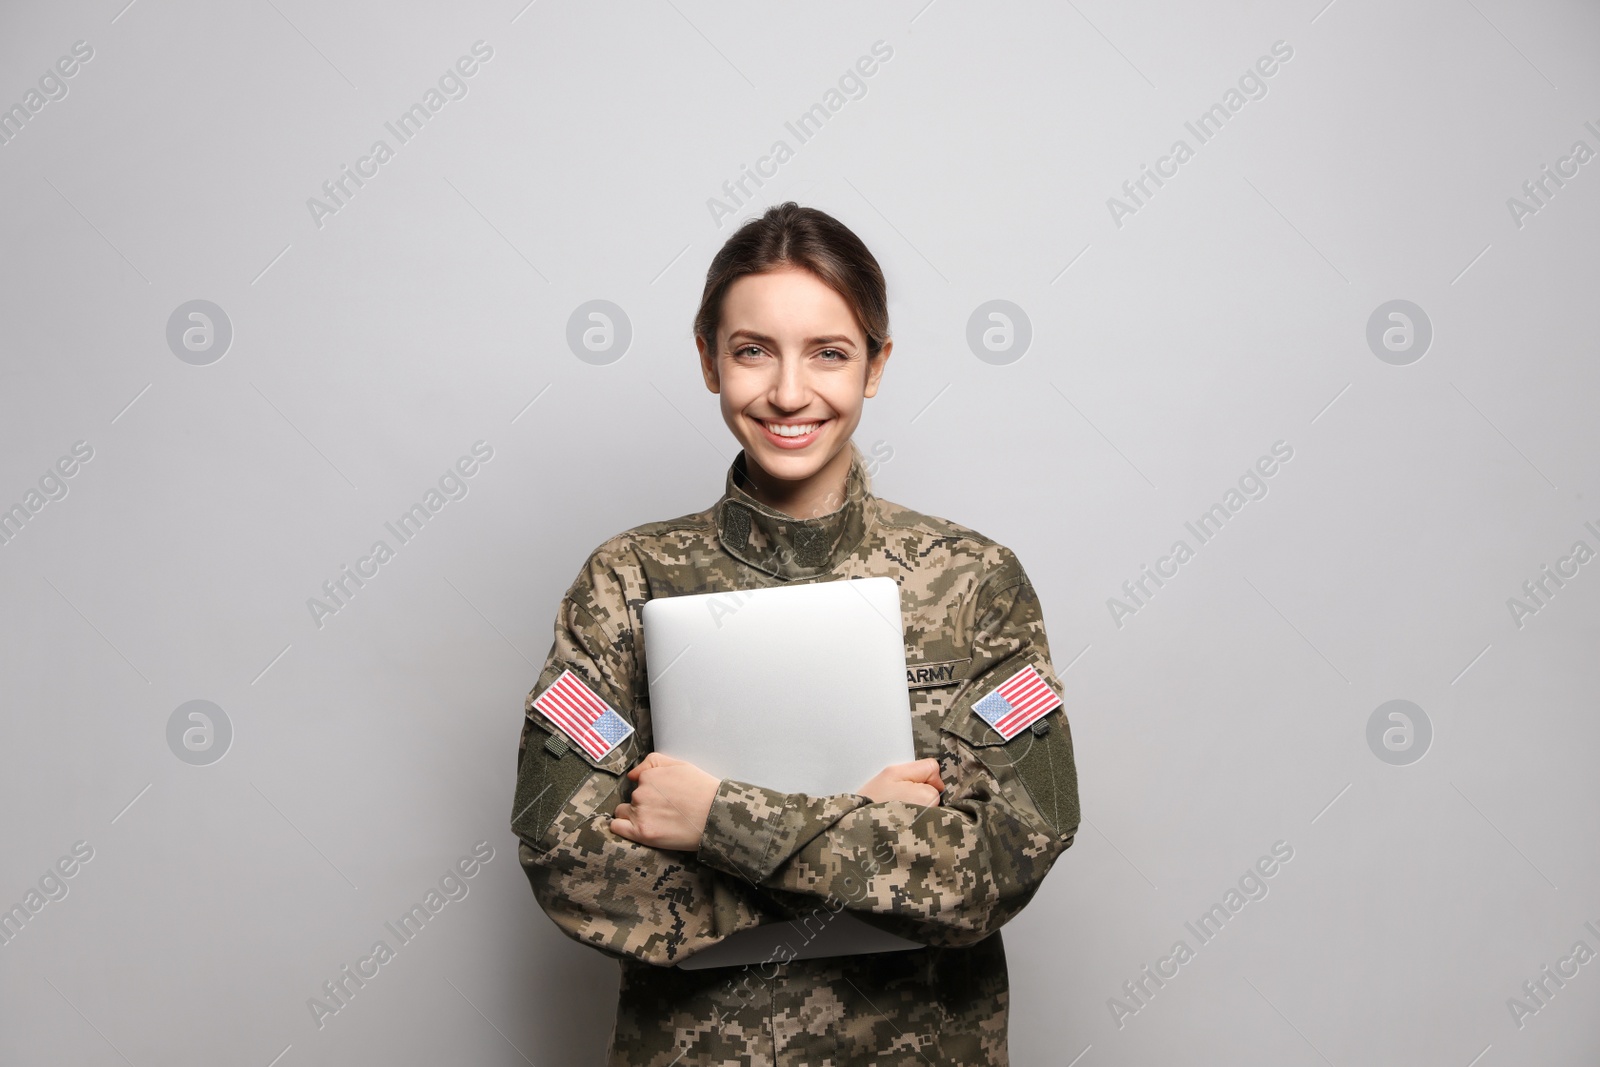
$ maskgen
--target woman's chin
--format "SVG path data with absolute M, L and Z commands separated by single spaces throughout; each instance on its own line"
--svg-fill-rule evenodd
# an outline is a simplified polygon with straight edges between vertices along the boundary
M 828 457 L 825 440 L 819 439 L 803 449 L 785 449 L 760 440 L 745 443 L 747 458 L 753 459 L 768 476 L 792 482 L 804 481 L 817 473 L 825 466 Z
M 805 480 L 818 472 L 823 465 L 819 454 L 784 452 L 763 448 L 759 448 L 751 455 L 762 470 L 772 477 L 793 482 Z

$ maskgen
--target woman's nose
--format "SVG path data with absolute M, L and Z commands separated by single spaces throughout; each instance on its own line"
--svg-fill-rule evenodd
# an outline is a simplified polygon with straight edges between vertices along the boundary
M 804 407 L 809 398 L 809 386 L 805 379 L 802 360 L 786 356 L 779 359 L 777 382 L 775 382 L 772 399 L 775 407 L 785 410 L 798 410 Z

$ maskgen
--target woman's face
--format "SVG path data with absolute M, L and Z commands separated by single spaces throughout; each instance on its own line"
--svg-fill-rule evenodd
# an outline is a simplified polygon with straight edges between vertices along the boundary
M 864 399 L 874 395 L 893 343 L 886 341 L 877 358 L 868 361 L 866 337 L 847 301 L 810 271 L 790 268 L 740 277 L 724 295 L 716 353 L 708 352 L 702 338 L 697 340 L 707 387 L 720 395 L 723 418 L 750 458 L 773 478 L 800 482 L 817 474 L 846 447 L 860 420 Z

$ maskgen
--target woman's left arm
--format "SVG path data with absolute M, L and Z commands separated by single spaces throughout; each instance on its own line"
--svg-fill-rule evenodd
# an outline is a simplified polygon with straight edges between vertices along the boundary
M 815 897 L 830 897 L 885 930 L 929 944 L 964 945 L 983 939 L 1008 921 L 1027 904 L 1058 857 L 1074 840 L 1080 817 L 1073 747 L 1065 711 L 1057 707 L 1007 740 L 973 707 L 1031 666 L 1058 698 L 1062 688 L 1052 669 L 1038 597 L 1016 557 L 1007 551 L 979 591 L 972 652 L 974 666 L 940 723 L 941 772 L 947 787 L 941 804 L 925 808 L 907 801 L 872 802 L 862 795 L 857 806 L 839 815 L 841 798 L 786 793 L 725 779 L 716 792 L 697 856 L 706 865 L 750 880 L 777 902 L 797 911 L 816 906 Z

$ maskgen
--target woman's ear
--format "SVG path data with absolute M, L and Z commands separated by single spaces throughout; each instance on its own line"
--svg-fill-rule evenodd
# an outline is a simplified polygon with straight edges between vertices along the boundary
M 720 392 L 720 383 L 716 363 L 715 354 L 708 352 L 708 347 L 704 338 L 697 334 L 695 338 L 699 354 L 702 372 L 708 390 L 715 394 Z
M 877 356 L 869 361 L 867 379 L 863 395 L 867 398 L 873 397 L 877 391 L 880 380 L 893 347 L 893 340 L 886 340 Z

